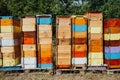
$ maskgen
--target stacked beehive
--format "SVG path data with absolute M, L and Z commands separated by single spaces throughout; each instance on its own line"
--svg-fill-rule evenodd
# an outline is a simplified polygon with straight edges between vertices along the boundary
M 62 68 L 64 69 L 67 68 L 71 68 L 71 17 L 69 16 L 57 16 L 56 21 L 56 33 L 57 43 L 57 47 L 56 62 L 56 68 L 60 68 L 58 69 Z
M 120 68 L 120 19 L 108 19 L 104 21 L 104 33 L 105 47 L 105 64 L 109 65 L 108 66 L 108 68 Z
M 0 61 L 0 65 L 5 66 L 3 67 L 8 66 L 14 66 L 18 64 L 20 64 L 20 34 L 21 30 L 20 25 L 20 21 L 16 18 L 12 16 L 0 16 L 1 20 L 0 25 L 0 40 L 1 52 L 0 52 L 2 57 L 2 61 L 3 59 L 2 64 Z
M 80 67 L 84 66 L 83 69 L 85 69 L 85 66 L 83 65 L 87 64 L 87 22 L 86 18 L 85 18 L 81 16 L 73 16 L 72 19 L 72 65 L 76 67 Z
M 22 67 L 25 69 L 32 69 L 36 68 L 37 63 L 36 54 L 36 20 L 35 16 L 24 16 L 26 17 L 22 17 L 21 20 L 22 34 L 22 38 L 21 53 L 21 59 Z
M 52 16 L 50 15 L 39 15 L 36 17 L 37 23 L 37 31 L 38 29 L 37 34 L 37 38 L 38 42 L 37 40 L 38 52 L 38 67 L 43 69 L 47 69 L 45 68 L 49 69 L 53 68 L 52 53 Z
M 88 14 L 87 12 L 88 22 L 88 49 L 89 47 L 88 54 L 88 66 L 102 66 L 103 64 L 103 30 L 102 26 L 103 28 L 102 22 L 103 24 L 103 17 L 101 12 L 89 12 Z

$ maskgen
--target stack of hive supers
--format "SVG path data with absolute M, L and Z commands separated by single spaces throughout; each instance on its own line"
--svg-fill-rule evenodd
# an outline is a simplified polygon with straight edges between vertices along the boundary
M 39 15 L 36 17 L 37 23 L 37 39 L 38 53 L 38 67 L 44 69 L 52 69 L 53 68 L 53 64 L 52 57 L 53 56 L 52 53 L 52 16 L 50 15 Z
M 72 65 L 76 67 L 81 67 L 86 64 L 87 64 L 87 19 L 81 16 L 73 16 L 72 19 Z
M 120 68 L 120 19 L 106 19 L 104 22 L 104 34 L 105 48 L 105 64 L 109 65 L 108 66 L 108 68 Z
M 37 63 L 36 54 L 36 20 L 35 16 L 24 16 L 26 17 L 22 17 L 21 20 L 22 34 L 22 38 L 21 53 L 21 59 L 22 67 L 25 69 L 32 69 L 36 68 Z
M 0 16 L 1 20 L 0 25 L 0 40 L 1 52 L 0 52 L 2 56 L 2 64 L 0 64 L 4 67 L 9 66 L 15 66 L 19 64 L 20 64 L 20 34 L 21 30 L 20 25 L 20 20 L 19 20 L 16 18 L 12 16 Z
M 59 69 L 63 68 L 63 69 L 67 68 L 71 68 L 71 17 L 69 16 L 57 16 L 56 21 L 56 32 L 57 46 L 56 62 L 56 68 L 60 68 Z
M 88 54 L 88 66 L 103 66 L 103 24 L 102 26 L 103 21 L 103 17 L 101 12 L 89 12 L 88 15 L 88 49 L 89 47 Z

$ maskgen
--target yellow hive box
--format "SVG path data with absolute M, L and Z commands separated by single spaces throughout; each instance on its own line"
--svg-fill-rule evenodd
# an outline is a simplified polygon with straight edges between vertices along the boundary
M 15 59 L 4 59 L 3 57 L 3 66 L 14 66 L 18 64 L 20 64 L 20 57 L 19 57 Z
M 18 26 L 14 26 L 10 25 L 12 26 L 1 26 L 1 32 L 21 32 L 21 28 Z
M 89 33 L 103 33 L 103 31 L 102 27 L 89 27 L 88 30 Z
M 110 34 L 110 40 L 119 40 L 120 38 L 120 33 L 118 34 Z
M 101 58 L 102 60 L 103 56 L 103 53 L 101 52 L 89 52 L 88 54 L 88 58 L 99 58 L 97 59 Z
M 93 58 L 89 58 L 88 61 L 88 65 L 91 66 L 99 66 L 103 65 L 103 58 L 97 58 L 99 59 Z

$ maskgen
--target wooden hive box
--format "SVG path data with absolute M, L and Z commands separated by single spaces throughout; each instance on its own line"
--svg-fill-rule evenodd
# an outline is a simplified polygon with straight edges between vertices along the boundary
M 37 34 L 39 38 L 44 38 L 48 37 L 51 38 L 52 36 L 52 26 L 50 25 L 39 25 L 37 26 L 38 30 Z
M 28 44 L 30 45 L 26 44 L 24 45 L 22 45 L 21 48 L 22 48 L 21 55 L 23 57 L 29 58 L 34 57 L 36 57 L 36 45 L 34 44 Z
M 38 44 L 52 44 L 52 38 L 38 38 Z
M 59 38 L 71 38 L 71 26 L 57 26 L 56 29 L 56 37 Z
M 56 63 L 56 67 L 59 68 L 70 68 L 71 62 L 71 46 L 69 45 L 58 45 L 57 50 Z
M 21 25 L 22 31 L 26 31 L 24 32 L 29 31 L 36 31 L 36 25 L 34 24 L 29 25 L 31 24 L 23 24 L 25 25 Z
M 69 16 L 57 16 L 56 19 L 56 24 L 60 26 L 70 26 L 71 24 L 71 17 Z
M 21 26 L 24 25 L 35 25 L 36 24 L 36 20 L 35 16 L 25 16 L 21 18 Z
M 98 20 L 98 21 L 103 19 L 103 15 L 102 12 L 88 12 L 85 14 L 83 15 L 88 18 L 90 20 Z
M 57 45 L 70 45 L 71 43 L 71 39 L 67 38 L 65 39 L 57 39 Z
M 103 27 L 103 21 L 102 20 L 96 21 L 97 20 L 93 21 L 88 21 L 88 26 L 91 27 Z
M 104 36 L 100 33 L 91 33 L 93 34 L 88 34 L 88 39 L 95 40 L 102 39 L 103 37 Z
M 1 51 L 2 55 L 3 59 L 2 57 L 3 61 L 3 66 L 14 66 L 18 64 L 20 64 L 20 46 L 17 46 L 13 47 L 1 47 Z

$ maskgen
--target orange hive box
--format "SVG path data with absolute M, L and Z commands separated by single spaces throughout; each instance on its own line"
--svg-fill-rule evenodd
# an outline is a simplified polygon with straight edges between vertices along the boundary
M 13 25 L 13 19 L 1 19 L 1 26 L 8 26 Z
M 87 45 L 85 44 L 81 44 L 77 45 L 72 45 L 72 51 L 87 51 Z
M 103 46 L 98 46 L 100 45 L 96 46 L 89 46 L 89 52 L 103 52 Z
M 82 17 L 75 17 L 73 18 L 72 19 L 72 24 L 82 25 L 87 23 L 87 19 Z
M 38 56 L 38 63 L 45 64 L 52 63 L 52 57 L 42 57 Z
M 52 45 L 50 44 L 41 44 L 43 45 L 38 45 L 38 50 L 39 48 L 38 52 L 38 56 L 45 57 L 52 57 Z
M 99 45 L 103 45 L 103 43 L 102 39 L 98 39 L 100 40 L 89 40 L 89 45 L 95 46 Z
M 78 58 L 82 58 L 86 57 L 86 53 L 88 52 L 84 51 L 72 51 L 72 57 Z
M 83 44 L 87 43 L 87 38 L 72 38 L 72 44 Z
M 109 33 L 120 33 L 120 27 L 109 27 Z

